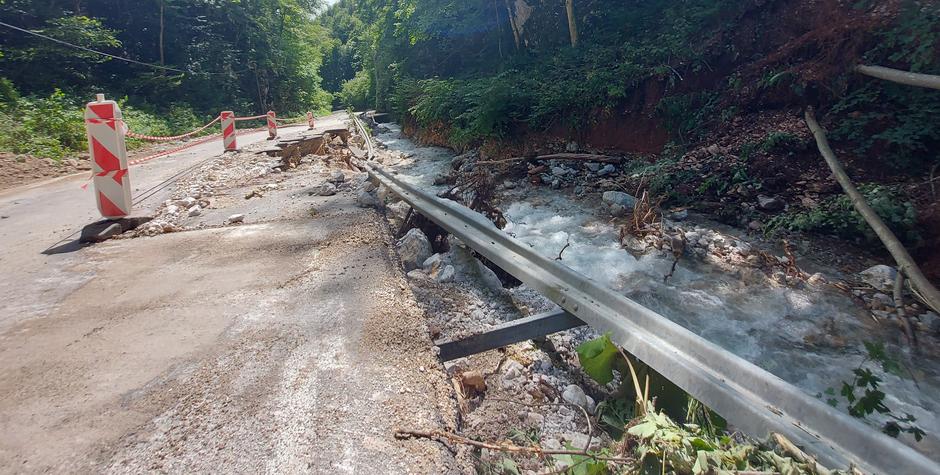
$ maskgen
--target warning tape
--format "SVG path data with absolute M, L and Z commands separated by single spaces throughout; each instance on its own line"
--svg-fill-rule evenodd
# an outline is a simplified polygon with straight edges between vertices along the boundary
M 151 136 L 135 133 L 131 131 L 127 131 L 125 135 L 129 137 L 150 141 L 160 142 L 177 140 L 189 137 L 197 134 L 205 130 L 220 120 L 218 115 L 214 120 L 199 128 L 184 134 L 173 136 Z
M 260 119 L 268 117 L 267 116 L 267 114 L 263 114 L 261 115 L 249 117 L 237 117 L 233 119 L 236 121 L 244 121 Z

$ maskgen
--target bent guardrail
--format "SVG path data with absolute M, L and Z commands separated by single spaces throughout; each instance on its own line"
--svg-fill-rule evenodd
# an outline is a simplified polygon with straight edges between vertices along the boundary
M 940 473 L 939 466 L 913 449 L 809 395 L 778 377 L 723 349 L 655 312 L 538 253 L 527 245 L 509 236 L 481 215 L 457 203 L 437 198 L 405 182 L 372 161 L 364 164 L 370 175 L 409 204 L 412 208 L 449 232 L 498 266 L 599 331 L 610 332 L 616 343 L 749 434 L 762 438 L 772 431 L 782 434 L 829 466 L 854 466 L 871 473 L 911 474 Z

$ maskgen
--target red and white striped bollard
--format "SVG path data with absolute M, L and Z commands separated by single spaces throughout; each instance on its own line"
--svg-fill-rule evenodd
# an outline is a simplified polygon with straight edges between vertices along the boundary
M 315 128 L 314 117 L 313 113 L 308 111 L 306 114 L 309 130 L 311 130 Z
M 122 218 L 131 213 L 132 201 L 129 179 L 125 135 L 126 129 L 121 111 L 115 101 L 105 100 L 104 94 L 97 94 L 95 102 L 91 102 L 86 105 L 84 116 L 93 170 L 93 180 L 96 197 L 97 206 L 103 217 L 111 219 Z
M 236 151 L 237 149 L 236 139 L 235 118 L 233 111 L 224 111 L 220 113 L 223 136 L 224 151 Z
M 274 140 L 277 136 L 277 131 L 276 116 L 274 111 L 267 111 L 267 123 L 268 131 L 269 135 L 268 140 Z

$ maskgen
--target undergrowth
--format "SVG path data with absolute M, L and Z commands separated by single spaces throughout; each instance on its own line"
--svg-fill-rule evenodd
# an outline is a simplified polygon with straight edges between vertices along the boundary
M 7 81 L 0 81 L 0 85 L 5 85 L 0 92 L 0 151 L 59 160 L 88 150 L 83 116 L 84 104 L 69 98 L 64 92 L 57 90 L 47 97 L 20 97 Z M 118 101 L 128 127 L 135 132 L 146 135 L 165 136 L 184 133 L 203 125 L 212 118 L 201 117 L 185 105 L 174 105 L 158 110 L 145 106 L 140 107 L 130 104 L 126 97 Z M 144 142 L 127 138 L 128 148 L 140 147 Z M 213 133 L 217 130 L 207 130 L 206 133 Z
M 786 231 L 797 232 L 813 232 L 832 235 L 847 239 L 854 239 L 861 237 L 870 243 L 878 242 L 878 238 L 864 219 L 854 208 L 847 195 L 840 195 L 826 198 L 814 209 L 802 211 L 792 211 L 776 216 L 769 220 L 765 229 L 766 233 L 772 235 Z M 916 228 L 917 216 L 914 205 L 904 197 L 895 187 L 873 184 L 866 184 L 858 187 L 868 203 L 895 234 L 906 243 L 915 244 L 919 241 L 919 235 Z

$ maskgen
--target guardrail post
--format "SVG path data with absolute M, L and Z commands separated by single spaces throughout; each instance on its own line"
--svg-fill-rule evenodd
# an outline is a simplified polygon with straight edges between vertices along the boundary
M 314 117 L 313 113 L 308 111 L 306 114 L 309 130 L 311 130 L 315 128 Z
M 96 94 L 96 101 L 87 104 L 84 113 L 86 130 L 93 169 L 93 180 L 96 197 L 97 206 L 103 218 L 114 219 L 125 217 L 131 212 L 132 204 L 131 190 L 129 181 L 125 133 L 126 129 L 121 110 L 115 101 L 105 99 L 104 94 Z
M 236 134 L 234 115 L 233 111 L 224 111 L 220 113 L 223 138 L 224 151 L 237 151 Z
M 268 140 L 276 139 L 277 135 L 276 115 L 274 111 L 267 111 L 267 124 L 269 136 Z

